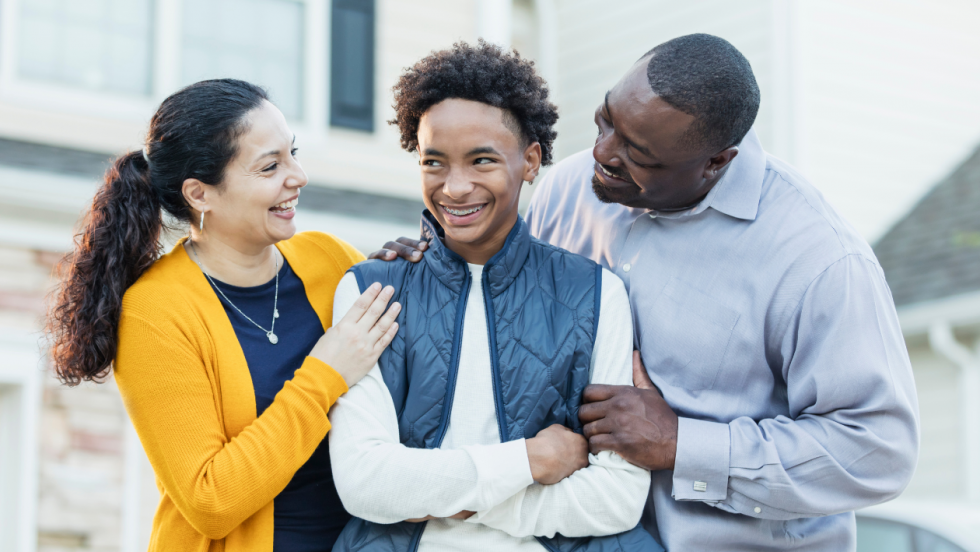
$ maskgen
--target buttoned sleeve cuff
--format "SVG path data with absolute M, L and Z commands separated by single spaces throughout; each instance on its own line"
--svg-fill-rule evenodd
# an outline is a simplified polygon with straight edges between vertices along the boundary
M 730 455 L 730 433 L 728 424 L 691 419 L 680 417 L 678 421 L 677 446 L 673 476 L 672 498 L 679 501 L 693 501 L 718 502 L 726 499 L 727 495 Z

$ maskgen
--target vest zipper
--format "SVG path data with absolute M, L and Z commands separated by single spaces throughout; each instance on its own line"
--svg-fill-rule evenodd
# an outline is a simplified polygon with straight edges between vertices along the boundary
M 497 350 L 495 321 L 488 281 L 489 267 L 485 265 L 481 279 L 482 283 L 490 354 L 495 407 L 499 434 L 501 443 L 507 442 L 509 437 L 503 416 L 499 362 Z
M 461 291 L 457 306 L 457 313 L 454 325 L 454 339 L 450 370 L 447 383 L 447 390 L 444 408 L 441 416 L 439 434 L 434 448 L 441 446 L 448 428 L 448 422 L 453 402 L 460 358 L 463 324 L 472 277 L 468 274 Z M 406 552 L 417 552 L 427 521 L 419 523 Z
M 457 312 L 454 327 L 454 340 L 444 408 L 441 415 L 439 433 L 434 448 L 440 447 L 448 428 L 448 422 L 453 402 L 460 357 L 463 325 L 470 286 L 471 288 L 472 276 L 468 273 L 464 282 L 457 305 Z

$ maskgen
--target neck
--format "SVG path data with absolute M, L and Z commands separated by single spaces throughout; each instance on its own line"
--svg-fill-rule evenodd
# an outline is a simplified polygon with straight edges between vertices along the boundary
M 185 249 L 192 260 L 197 261 L 212 278 L 231 285 L 242 287 L 258 286 L 267 282 L 275 276 L 277 259 L 280 266 L 279 253 L 274 245 L 247 247 L 231 243 L 218 237 L 202 235 L 195 233 L 184 243 Z
M 444 241 L 445 245 L 451 250 L 459 255 L 469 264 L 484 265 L 497 253 L 502 249 L 510 232 L 517 221 L 518 215 L 516 209 L 502 224 L 491 230 L 477 241 L 465 243 L 453 240 L 447 232 Z

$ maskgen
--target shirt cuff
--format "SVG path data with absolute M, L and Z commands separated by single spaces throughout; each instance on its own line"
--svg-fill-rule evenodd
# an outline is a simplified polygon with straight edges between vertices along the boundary
M 730 455 L 730 433 L 728 424 L 691 419 L 680 417 L 678 421 L 677 446 L 673 476 L 672 498 L 679 501 L 695 501 L 716 502 L 725 500 L 727 495 Z
M 533 483 L 525 440 L 521 439 L 495 445 L 475 445 L 463 447 L 471 458 L 476 468 L 481 489 L 481 502 L 492 508 Z

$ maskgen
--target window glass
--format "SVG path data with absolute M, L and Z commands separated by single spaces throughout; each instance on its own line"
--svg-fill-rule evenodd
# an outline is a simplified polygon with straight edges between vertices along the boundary
M 183 0 L 182 79 L 184 85 L 202 80 L 217 78 L 238 78 L 266 87 L 273 101 L 288 119 L 297 120 L 302 118 L 303 89 L 304 3 L 296 0 Z
M 966 552 L 964 549 L 933 533 L 922 529 L 915 529 L 916 552 Z
M 373 131 L 374 108 L 374 34 L 375 20 L 373 0 L 334 0 L 332 4 L 331 21 L 331 94 L 330 125 L 368 131 Z
M 860 517 L 857 517 L 857 552 L 914 552 L 911 527 L 902 524 Z
M 67 84 L 89 89 L 148 95 L 151 91 L 152 59 L 152 26 L 153 0 L 32 0 L 19 2 L 18 74 L 26 78 Z

